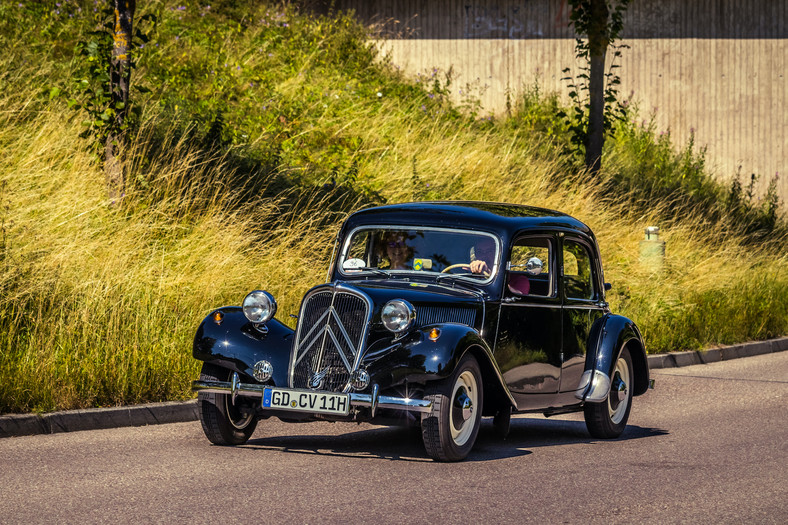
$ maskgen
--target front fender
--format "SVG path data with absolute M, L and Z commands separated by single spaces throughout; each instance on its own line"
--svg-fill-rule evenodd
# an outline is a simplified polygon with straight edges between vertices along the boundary
M 202 321 L 196 333 L 193 345 L 193 356 L 198 360 L 215 363 L 253 379 L 253 364 L 263 359 L 269 361 L 273 367 L 273 376 L 269 383 L 279 386 L 287 386 L 290 355 L 294 331 L 274 318 L 266 323 L 267 332 L 263 333 L 255 328 L 244 315 L 241 307 L 223 307 L 213 312 Z M 218 311 L 224 315 L 221 323 L 214 322 L 213 315 Z
M 381 390 L 392 389 L 402 390 L 408 384 L 415 384 L 423 386 L 430 382 L 445 379 L 451 375 L 466 352 L 472 352 L 480 365 L 485 396 L 485 412 L 494 408 L 509 405 L 516 408 L 514 400 L 510 393 L 489 347 L 477 331 L 463 324 L 446 323 L 446 324 L 426 326 L 410 333 L 390 346 L 367 354 L 362 361 L 363 365 L 369 372 L 373 382 L 378 384 Z M 433 328 L 440 329 L 440 337 L 434 341 L 428 336 Z
M 649 373 L 643 340 L 639 330 L 633 321 L 620 315 L 608 314 L 596 322 L 591 331 L 588 344 L 585 370 L 582 376 L 576 395 L 580 399 L 587 402 L 600 402 L 606 399 L 610 389 L 612 375 L 621 352 L 625 346 L 629 349 L 632 360 L 634 381 L 632 386 L 634 395 L 640 395 L 648 391 Z

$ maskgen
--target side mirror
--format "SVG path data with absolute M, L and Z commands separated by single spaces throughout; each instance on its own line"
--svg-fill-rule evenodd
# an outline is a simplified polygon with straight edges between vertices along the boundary
M 527 262 L 525 266 L 526 272 L 528 275 L 535 276 L 541 274 L 543 267 L 543 262 L 537 257 L 531 257 Z
M 610 283 L 605 282 L 604 285 L 604 290 L 607 291 L 611 290 L 612 288 L 612 284 Z

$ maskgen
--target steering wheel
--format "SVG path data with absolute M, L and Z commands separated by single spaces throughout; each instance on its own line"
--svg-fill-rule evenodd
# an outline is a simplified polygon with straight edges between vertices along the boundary
M 454 269 L 460 268 L 464 268 L 470 270 L 470 263 L 460 263 L 458 264 L 454 264 L 446 267 L 440 272 L 443 273 L 447 273 Z M 486 271 L 485 271 L 481 273 L 488 278 L 490 274 L 490 273 Z

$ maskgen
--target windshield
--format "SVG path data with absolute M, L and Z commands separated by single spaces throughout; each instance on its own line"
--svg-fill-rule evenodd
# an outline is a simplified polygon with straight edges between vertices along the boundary
M 355 229 L 346 241 L 339 256 L 338 267 L 343 275 L 354 275 L 369 272 L 387 276 L 418 273 L 424 275 L 432 274 L 439 278 L 459 277 L 488 283 L 497 271 L 500 248 L 497 238 L 488 233 L 432 228 L 404 229 L 400 227 L 376 226 Z

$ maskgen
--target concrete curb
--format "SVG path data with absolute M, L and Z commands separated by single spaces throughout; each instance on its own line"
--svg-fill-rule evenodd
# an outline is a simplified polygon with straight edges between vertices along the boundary
M 196 399 L 184 402 L 168 402 L 116 407 L 54 412 L 45 414 L 13 414 L 0 416 L 0 438 L 6 437 L 100 429 L 191 421 L 198 419 L 197 404 Z
M 181 402 L 169 402 L 117 407 L 55 412 L 44 414 L 12 414 L 0 416 L 0 438 L 16 436 L 20 436 L 135 426 L 192 421 L 198 420 L 198 408 L 196 400 Z M 788 350 L 788 337 L 778 339 L 741 344 L 704 350 L 651 355 L 647 357 L 650 369 L 670 368 L 710 363 Z
M 654 369 L 681 367 L 699 364 L 705 364 L 739 358 L 760 355 L 788 350 L 788 336 L 777 339 L 746 343 L 729 346 L 696 351 L 690 351 L 651 355 L 647 356 L 649 368 Z

